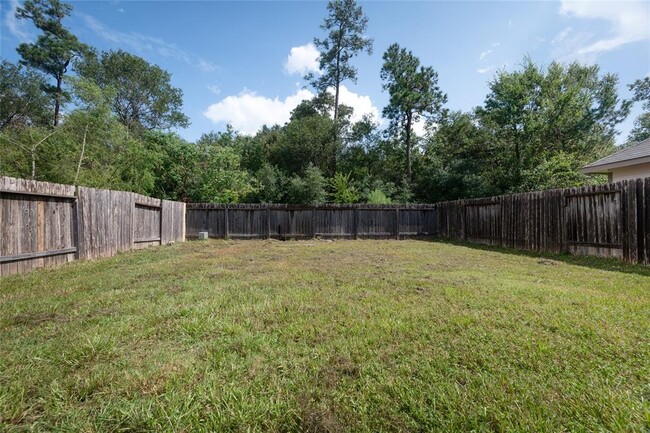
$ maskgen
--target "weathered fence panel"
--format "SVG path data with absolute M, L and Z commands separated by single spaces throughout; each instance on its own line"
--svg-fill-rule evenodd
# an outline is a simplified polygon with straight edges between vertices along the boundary
M 162 207 L 161 200 L 148 197 L 136 194 L 133 194 L 134 203 L 133 234 L 133 243 L 135 249 L 140 249 L 155 245 L 160 245 L 162 237 Z
M 27 271 L 33 268 L 51 266 L 78 259 L 91 259 L 111 256 L 122 251 L 185 240 L 185 204 L 156 199 L 128 192 L 78 187 L 4 177 L 0 177 L 0 276 Z
M 507 195 L 497 197 L 461 200 L 436 204 L 437 232 L 439 237 L 534 251 L 560 252 L 607 257 L 617 257 L 633 263 L 650 263 L 650 178 L 646 178 L 603 185 Z
M 200 231 L 207 231 L 210 237 L 295 239 L 319 237 L 330 238 L 392 238 L 422 236 L 434 237 L 436 220 L 434 216 L 435 210 L 433 205 L 388 206 L 358 205 L 324 205 L 310 206 L 243 204 L 232 205 L 208 204 L 188 204 L 186 212 L 186 237 L 195 239 Z
M 57 184 L 5 177 L 0 177 L 0 276 L 27 271 L 34 268 L 61 264 L 73 260 L 76 252 L 74 224 L 75 214 L 75 204 L 74 187 Z
M 356 237 L 367 238 L 390 238 L 396 236 L 396 226 L 398 219 L 402 214 L 398 215 L 399 210 L 393 209 L 384 210 L 370 209 L 359 209 L 357 213 L 357 219 L 356 223 L 357 229 Z
M 162 200 L 161 205 L 161 244 L 166 245 L 171 243 L 184 241 L 185 237 L 185 203 L 166 200 Z

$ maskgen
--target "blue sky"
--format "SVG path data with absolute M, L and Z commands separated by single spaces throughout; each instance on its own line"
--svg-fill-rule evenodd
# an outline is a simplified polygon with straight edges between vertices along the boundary
M 195 140 L 204 132 L 224 129 L 228 122 L 243 132 L 254 133 L 261 124 L 284 123 L 293 107 L 311 94 L 301 76 L 314 68 L 316 52 L 309 42 L 324 35 L 319 27 L 326 13 L 326 2 L 314 1 L 292 2 L 150 1 L 70 1 L 74 9 L 66 25 L 84 42 L 103 50 L 122 48 L 161 66 L 172 74 L 172 84 L 184 91 L 184 110 L 192 122 L 191 127 L 177 132 L 188 140 Z M 346 82 L 341 101 L 353 106 L 358 116 L 368 112 L 379 116 L 387 100 L 379 76 L 382 53 L 394 41 L 413 51 L 425 64 L 438 70 L 440 87 L 449 95 L 448 109 L 469 110 L 483 102 L 488 90 L 487 84 L 497 69 L 516 70 L 526 54 L 543 65 L 555 60 L 566 62 L 576 60 L 588 64 L 597 63 L 603 71 L 619 74 L 621 97 L 631 97 L 626 85 L 650 74 L 650 2 L 562 1 L 401 2 L 370 1 L 360 2 L 369 19 L 367 34 L 374 39 L 374 54 L 358 56 L 353 62 L 359 71 L 357 84 Z M 20 42 L 36 38 L 36 30 L 27 22 L 15 20 L 13 16 L 18 0 L 1 0 L 0 51 L 2 58 L 17 61 L 16 47 Z M 628 120 L 620 126 L 619 143 L 624 141 L 642 107 L 637 104 Z

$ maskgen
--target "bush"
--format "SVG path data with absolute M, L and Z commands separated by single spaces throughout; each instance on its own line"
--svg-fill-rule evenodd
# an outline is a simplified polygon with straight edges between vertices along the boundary
M 382 190 L 378 189 L 375 189 L 369 193 L 367 197 L 367 203 L 372 204 L 391 204 L 391 200 Z
M 358 202 L 360 197 L 358 192 L 350 179 L 350 174 L 344 175 L 341 173 L 336 173 L 334 177 L 328 181 L 331 191 L 330 196 L 334 203 L 348 204 Z
M 326 198 L 326 190 L 325 192 L 326 181 L 319 169 L 310 163 L 305 170 L 303 176 L 294 175 L 288 182 L 287 193 L 287 203 L 296 204 L 314 204 L 323 203 Z

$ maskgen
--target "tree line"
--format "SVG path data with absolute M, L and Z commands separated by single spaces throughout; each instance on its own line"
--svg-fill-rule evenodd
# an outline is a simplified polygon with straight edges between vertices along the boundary
M 199 202 L 352 203 L 429 202 L 551 188 L 577 186 L 603 179 L 585 177 L 577 171 L 582 165 L 613 152 L 617 126 L 628 116 L 633 103 L 641 103 L 644 111 L 636 120 L 628 141 L 640 141 L 650 136 L 650 77 L 646 77 L 628 85 L 634 96 L 632 100 L 622 100 L 617 93 L 618 75 L 601 72 L 598 66 L 552 63 L 544 68 L 526 57 L 516 71 L 498 71 L 491 80 L 484 104 L 466 113 L 447 109 L 447 96 L 439 86 L 437 72 L 404 47 L 394 43 L 382 54 L 383 64 L 379 74 L 390 101 L 381 114 L 388 121 L 385 129 L 369 115 L 353 122 L 353 109 L 339 102 L 340 87 L 345 81 L 357 82 L 357 71 L 353 60 L 362 53 L 372 54 L 373 42 L 366 34 L 368 19 L 355 0 L 333 0 L 328 3 L 321 38 L 315 38 L 321 74 L 304 76 L 316 92 L 315 98 L 300 102 L 285 125 L 265 125 L 254 135 L 243 135 L 229 127 L 225 131 L 204 133 L 197 142 L 188 142 L 169 130 L 190 124 L 182 109 L 182 91 L 172 86 L 170 73 L 125 50 L 101 52 L 83 43 L 63 25 L 73 7 L 58 0 L 26 0 L 16 13 L 16 18 L 31 21 L 40 32 L 36 42 L 20 44 L 17 49 L 20 59 L 16 65 L 3 59 L 0 70 L 0 174 L 55 182 L 127 190 L 168 199 Z M 415 133 L 415 124 L 424 124 L 425 134 Z

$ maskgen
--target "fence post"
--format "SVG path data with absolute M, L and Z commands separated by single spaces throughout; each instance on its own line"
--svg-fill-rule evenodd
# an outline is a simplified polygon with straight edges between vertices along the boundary
M 164 201 L 160 199 L 159 225 L 159 245 L 163 245 L 163 225 Z
M 358 206 L 360 205 L 355 205 L 353 212 L 354 220 L 354 239 L 357 240 L 358 238 L 358 231 L 359 217 L 358 213 L 359 211 Z
M 395 211 L 395 239 L 398 240 L 400 239 L 399 228 L 399 207 L 396 207 Z
M 271 237 L 271 209 L 269 205 L 266 210 L 267 220 L 267 239 L 270 239 Z
M 76 248 L 75 257 L 75 261 L 80 259 L 80 234 L 79 211 L 79 197 L 77 193 L 77 197 L 74 202 L 73 207 L 72 222 L 73 220 L 73 235 L 74 237 L 73 244 Z
M 224 207 L 224 238 L 227 239 L 229 238 L 229 219 L 228 206 L 227 203 Z
M 648 229 L 645 225 L 645 208 L 646 206 L 644 198 L 644 179 L 637 179 L 635 187 L 637 207 L 636 211 L 637 215 L 637 263 L 644 263 L 645 259 L 646 243 L 645 234 Z

